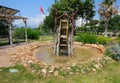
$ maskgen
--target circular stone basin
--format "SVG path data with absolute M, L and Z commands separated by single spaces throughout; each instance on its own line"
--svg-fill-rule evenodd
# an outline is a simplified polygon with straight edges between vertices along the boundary
M 34 56 L 41 60 L 42 61 L 48 64 L 55 63 L 64 63 L 62 64 L 67 63 L 76 62 L 80 61 L 78 62 L 83 62 L 92 58 L 94 58 L 102 55 L 102 53 L 100 52 L 101 51 L 95 48 L 84 46 L 75 46 L 73 52 L 75 53 L 69 58 L 65 55 L 60 55 L 59 57 L 54 55 L 53 54 L 53 50 L 52 46 L 42 46 L 38 48 L 34 51 Z

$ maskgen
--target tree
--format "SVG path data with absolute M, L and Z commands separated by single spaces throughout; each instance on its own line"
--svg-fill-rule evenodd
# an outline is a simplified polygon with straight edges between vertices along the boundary
M 78 3 L 80 4 L 79 7 L 79 17 L 83 18 L 82 19 L 82 23 L 81 23 L 83 27 L 83 20 L 86 20 L 86 23 L 89 19 L 89 21 L 92 20 L 93 17 L 95 13 L 94 6 L 94 0 L 86 0 L 82 1 L 82 0 Z
M 95 13 L 94 8 L 94 0 L 85 0 L 85 2 L 81 0 L 59 0 L 57 3 L 53 4 L 49 10 L 50 13 L 49 16 L 47 16 L 44 22 L 45 26 L 47 26 L 49 28 L 53 28 L 54 24 L 54 14 L 56 10 L 58 12 L 58 16 L 62 15 L 65 11 L 66 12 L 70 15 L 72 14 L 73 10 L 76 11 L 77 11 L 77 13 L 75 17 L 76 20 L 78 18 L 76 17 L 81 17 L 87 20 L 91 20 L 93 17 Z
M 110 17 L 108 29 L 109 28 L 112 32 L 113 30 L 113 34 L 117 34 L 119 32 L 120 28 L 120 15 L 117 15 L 115 16 L 111 18 Z
M 112 16 L 117 14 L 117 12 L 118 12 L 116 7 L 114 7 L 113 3 L 117 0 L 103 0 L 103 2 L 98 6 L 100 6 L 99 11 L 98 11 L 100 15 L 105 21 L 105 36 L 107 36 L 108 28 L 108 24 L 109 20 Z
M 43 30 L 44 32 L 53 31 L 54 29 L 53 30 L 54 26 L 54 17 L 52 15 L 48 15 L 48 17 L 47 15 L 44 21 L 44 25 Z
M 8 35 L 8 25 L 6 20 L 2 19 L 0 19 L 0 34 L 1 36 L 6 35 Z

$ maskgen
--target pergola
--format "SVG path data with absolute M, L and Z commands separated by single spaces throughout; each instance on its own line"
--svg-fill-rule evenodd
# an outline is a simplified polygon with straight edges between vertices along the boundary
M 3 19 L 7 20 L 9 27 L 9 41 L 11 46 L 13 43 L 12 39 L 13 41 L 12 34 L 12 23 L 13 21 L 18 19 L 22 19 L 25 25 L 25 40 L 27 43 L 27 29 L 26 31 L 27 23 L 27 18 L 25 17 L 18 16 L 14 15 L 16 14 L 21 11 L 11 8 L 10 8 L 0 5 L 0 18 Z

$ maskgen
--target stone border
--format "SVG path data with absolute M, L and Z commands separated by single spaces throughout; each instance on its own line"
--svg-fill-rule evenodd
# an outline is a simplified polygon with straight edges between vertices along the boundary
M 11 57 L 11 61 L 14 63 L 19 63 L 26 67 L 28 65 L 32 63 L 37 64 L 42 64 L 42 62 L 35 57 L 31 55 L 33 55 L 34 48 L 35 49 L 42 46 L 52 45 L 52 43 L 40 43 L 36 42 L 36 43 L 25 44 L 25 45 L 20 47 L 16 49 L 16 54 L 15 55 Z
M 25 45 L 20 47 L 16 49 L 16 55 L 15 55 L 11 57 L 11 61 L 14 63 L 19 63 L 25 66 L 26 66 L 31 63 L 38 64 L 43 64 L 43 65 L 45 64 L 41 61 L 36 58 L 38 57 L 33 56 L 34 50 L 39 47 L 43 46 L 47 46 L 52 45 L 54 44 L 49 42 L 45 43 L 40 43 L 36 42 L 36 43 L 25 44 Z M 103 54 L 105 50 L 105 47 L 103 45 L 89 44 L 85 44 L 85 46 L 86 46 L 98 49 L 102 52 L 100 53 Z M 80 42 L 74 42 L 75 45 L 84 45 Z
M 104 53 L 105 49 L 106 50 L 104 46 L 99 44 L 100 45 L 96 44 L 84 44 L 81 42 L 74 42 L 75 45 L 85 46 L 90 47 L 97 49 L 101 51 L 101 53 Z
M 93 59 L 93 58 L 82 63 L 76 62 L 70 64 L 60 65 L 62 64 L 57 65 L 59 64 L 53 64 L 49 65 L 45 64 L 41 61 L 36 58 L 38 57 L 33 56 L 33 54 L 35 50 L 36 49 L 42 46 L 47 46 L 52 45 L 54 44 L 49 42 L 47 43 L 40 43 L 36 42 L 36 43 L 25 44 L 25 45 L 20 47 L 16 49 L 16 55 L 15 55 L 11 57 L 11 61 L 15 63 L 19 63 L 26 67 L 29 71 L 33 72 L 37 71 L 38 76 L 39 75 L 46 76 L 55 75 L 53 76 L 58 76 L 59 74 L 63 76 L 70 75 L 78 74 L 80 73 L 84 74 L 88 72 L 94 72 L 101 69 L 106 63 L 106 60 L 107 62 L 112 60 L 111 58 L 102 56 L 101 58 L 101 56 Z M 83 44 L 86 46 L 98 49 L 100 50 L 102 54 L 104 53 L 105 49 L 106 48 L 102 45 L 90 44 Z M 75 45 L 79 45 L 82 46 L 84 45 L 80 42 L 74 42 Z M 40 65 L 41 68 L 38 70 L 36 70 L 35 65 Z

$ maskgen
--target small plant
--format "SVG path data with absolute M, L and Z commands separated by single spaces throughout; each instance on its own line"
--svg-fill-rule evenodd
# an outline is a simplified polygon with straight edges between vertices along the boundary
M 112 44 L 114 45 L 110 45 L 109 49 L 108 47 L 107 49 L 105 53 L 105 54 L 115 60 L 119 60 L 120 58 L 120 48 L 119 44 Z
M 28 38 L 31 39 L 39 39 L 40 33 L 40 31 L 34 29 L 28 28 L 27 30 Z

